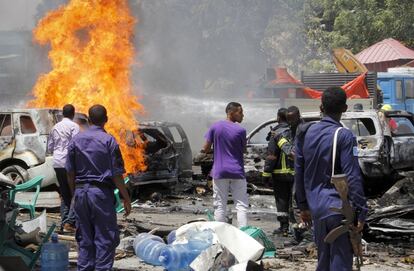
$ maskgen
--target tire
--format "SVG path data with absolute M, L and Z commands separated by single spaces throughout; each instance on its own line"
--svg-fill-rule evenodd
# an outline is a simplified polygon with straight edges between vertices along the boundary
M 28 174 L 27 170 L 22 167 L 18 165 L 11 165 L 13 166 L 9 166 L 3 169 L 1 172 L 12 180 L 15 185 L 17 185 L 26 182 L 28 179 Z

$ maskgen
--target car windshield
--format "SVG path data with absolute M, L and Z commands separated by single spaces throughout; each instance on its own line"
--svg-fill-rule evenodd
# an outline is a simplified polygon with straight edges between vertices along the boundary
M 276 122 L 273 122 L 266 124 L 259 129 L 256 133 L 251 136 L 248 143 L 251 144 L 267 144 L 268 140 L 266 140 L 267 136 L 269 133 L 272 127 L 274 127 L 278 124 Z

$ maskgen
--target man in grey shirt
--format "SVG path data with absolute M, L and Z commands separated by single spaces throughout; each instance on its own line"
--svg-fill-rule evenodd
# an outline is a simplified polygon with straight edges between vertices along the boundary
M 71 207 L 71 196 L 67 178 L 67 173 L 65 167 L 69 143 L 71 141 L 72 137 L 79 133 L 79 126 L 73 120 L 75 113 L 74 105 L 68 104 L 63 107 L 63 119 L 53 127 L 48 139 L 48 152 L 53 153 L 53 165 L 59 185 L 59 190 L 61 198 L 61 232 L 74 232 L 75 228 L 75 218 L 74 213 Z

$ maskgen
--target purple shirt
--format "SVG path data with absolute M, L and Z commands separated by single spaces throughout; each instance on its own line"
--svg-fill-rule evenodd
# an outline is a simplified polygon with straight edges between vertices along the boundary
M 237 124 L 227 120 L 219 121 L 213 124 L 205 135 L 205 139 L 209 142 L 213 144 L 214 154 L 214 162 L 212 172 L 213 179 L 244 179 L 245 177 L 243 155 L 246 144 L 246 130 Z
M 64 118 L 55 125 L 49 135 L 47 148 L 49 153 L 53 153 L 53 168 L 64 168 L 66 163 L 67 150 L 69 143 L 74 136 L 79 133 L 79 126 L 74 122 L 68 118 Z
M 107 183 L 112 186 L 114 185 L 112 177 L 125 173 L 124 164 L 119 146 L 114 137 L 107 133 L 103 128 L 96 126 L 92 126 L 85 131 L 80 133 L 73 138 L 68 147 L 68 154 L 66 164 L 66 170 L 75 172 L 75 181 L 79 183 L 91 181 L 95 181 Z

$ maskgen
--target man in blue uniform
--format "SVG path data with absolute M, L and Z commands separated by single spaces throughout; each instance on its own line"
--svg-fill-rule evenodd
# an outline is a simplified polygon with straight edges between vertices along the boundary
M 335 169 L 332 169 L 332 150 L 334 135 L 337 128 L 341 127 L 340 120 L 341 116 L 347 109 L 345 92 L 339 86 L 326 89 L 322 96 L 321 112 L 325 115 L 320 122 L 307 127 L 307 130 L 300 126 L 295 145 L 295 179 L 297 204 L 301 212 L 301 218 L 303 222 L 309 224 L 313 221 L 315 240 L 318 250 L 318 271 L 327 270 L 335 271 L 352 270 L 353 251 L 348 233 L 341 235 L 331 244 L 325 243 L 324 238 L 331 230 L 340 225 L 344 217 L 330 210 L 331 207 L 341 208 L 342 204 L 339 195 L 330 181 L 332 170 L 337 174 L 342 173 L 347 175 L 349 190 L 349 198 L 354 209 L 358 211 L 358 223 L 356 230 L 361 231 L 363 227 L 367 212 L 366 199 L 364 195 L 361 175 L 357 157 L 357 147 L 355 138 L 349 129 L 340 129 L 338 137 Z
M 78 260 L 78 270 L 111 270 L 113 265 L 115 249 L 119 243 L 119 233 L 115 208 L 114 187 L 118 188 L 124 200 L 125 216 L 129 215 L 131 208 L 130 199 L 122 177 L 125 172 L 124 164 L 119 147 L 115 139 L 103 129 L 108 119 L 106 109 L 101 105 L 94 105 L 89 110 L 89 118 L 91 126 L 85 131 L 75 136 L 69 145 L 66 166 L 69 182 L 74 199 L 74 208 L 76 220 L 76 239 L 79 247 Z

